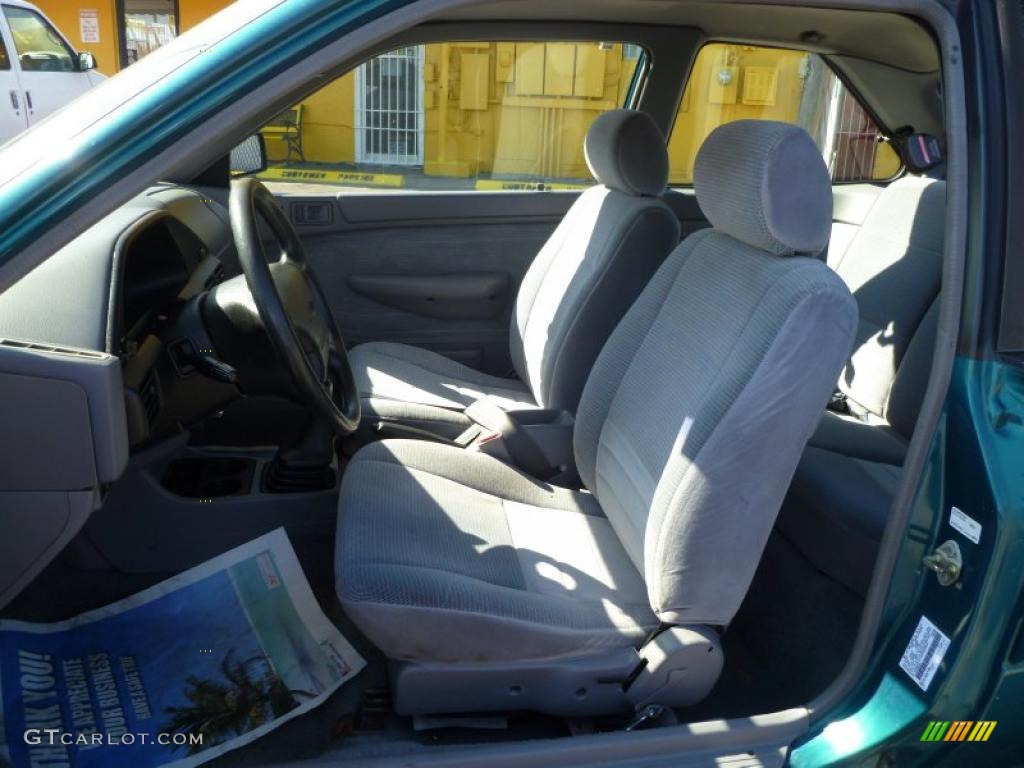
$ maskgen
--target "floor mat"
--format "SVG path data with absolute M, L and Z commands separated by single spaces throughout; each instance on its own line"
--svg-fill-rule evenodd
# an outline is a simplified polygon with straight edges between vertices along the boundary
M 344 683 L 361 671 L 366 663 L 321 610 L 285 533 L 281 528 L 117 603 L 53 624 L 0 621 L 0 690 L 5 741 L 0 737 L 0 759 L 20 768 L 45 762 L 81 766 L 158 766 L 172 763 L 183 768 L 199 764 L 267 735 L 287 722 L 338 698 Z
M 318 757 L 331 750 L 347 750 L 352 741 L 364 739 L 368 730 L 375 736 L 380 733 L 407 734 L 410 730 L 390 709 L 386 661 L 382 654 L 366 639 L 345 614 L 337 598 L 334 586 L 334 537 L 305 537 L 292 540 L 296 553 L 322 611 L 365 660 L 366 666 L 358 676 L 340 688 L 319 707 L 285 724 L 266 736 L 218 758 L 209 764 L 209 768 L 228 768 L 281 763 Z M 381 696 L 387 701 L 383 707 L 373 705 Z
M 726 663 L 722 677 L 712 694 L 701 704 L 681 712 L 688 720 L 747 716 L 805 704 L 821 692 L 838 676 L 850 653 L 858 628 L 863 605 L 862 598 L 818 570 L 780 533 L 774 532 L 770 538 L 748 594 L 734 620 L 722 637 Z

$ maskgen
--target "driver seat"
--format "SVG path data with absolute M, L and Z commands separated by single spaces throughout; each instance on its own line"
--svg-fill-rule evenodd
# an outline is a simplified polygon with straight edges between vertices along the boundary
M 701 149 L 694 168 L 697 198 L 713 228 L 694 233 L 673 251 L 608 340 L 586 382 L 575 427 L 573 452 L 587 490 L 572 490 L 543 483 L 490 456 L 428 441 L 387 440 L 369 445 L 355 454 L 341 484 L 336 552 L 337 592 L 350 620 L 391 660 L 393 702 L 401 714 L 533 709 L 557 715 L 606 714 L 652 703 L 675 707 L 697 702 L 713 687 L 723 662 L 717 631 L 731 621 L 747 591 L 795 467 L 851 349 L 857 322 L 857 305 L 842 280 L 816 257 L 829 238 L 832 201 L 829 175 L 814 143 L 802 129 L 782 123 L 742 120 L 715 129 Z
M 585 138 L 585 158 L 598 184 L 583 192 L 530 265 L 516 299 L 509 335 L 510 353 L 518 379 L 493 377 L 429 350 L 398 343 L 368 342 L 350 351 L 350 364 L 361 396 L 364 425 L 382 422 L 410 427 L 448 438 L 455 438 L 472 423 L 463 411 L 476 400 L 485 399 L 505 410 L 544 408 L 574 411 L 591 366 L 612 330 L 680 238 L 680 221 L 661 197 L 668 182 L 668 156 L 663 135 L 651 117 L 639 111 L 613 110 L 597 117 Z

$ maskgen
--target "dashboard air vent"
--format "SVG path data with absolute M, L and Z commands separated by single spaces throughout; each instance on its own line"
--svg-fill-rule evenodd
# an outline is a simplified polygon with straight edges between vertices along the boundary
M 140 389 L 140 395 L 145 411 L 148 423 L 151 429 L 154 427 L 159 416 L 162 404 L 159 383 L 154 370 L 150 370 L 145 376 L 142 381 Z
M 108 355 L 97 351 L 57 346 L 41 343 L 9 339 L 0 339 L 0 346 L 19 349 L 23 349 L 65 356 L 101 360 L 107 359 Z

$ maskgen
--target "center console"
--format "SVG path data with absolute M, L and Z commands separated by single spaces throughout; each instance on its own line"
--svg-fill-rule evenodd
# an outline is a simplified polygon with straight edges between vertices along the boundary
M 288 493 L 275 492 L 266 486 L 266 478 L 280 462 L 280 452 L 274 447 L 261 448 L 190 446 L 187 433 L 135 455 L 121 479 L 111 486 L 103 503 L 86 524 L 86 536 L 78 538 L 80 567 L 112 567 L 127 573 L 163 573 L 183 570 L 279 527 L 286 527 L 293 542 L 301 539 L 333 537 L 337 516 L 337 460 L 329 464 L 329 482 Z

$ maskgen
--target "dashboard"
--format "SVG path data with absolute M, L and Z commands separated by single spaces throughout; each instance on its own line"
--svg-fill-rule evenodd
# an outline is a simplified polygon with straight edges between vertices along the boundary
M 0 338 L 47 344 L 115 355 L 121 363 L 129 446 L 138 447 L 178 429 L 238 394 L 236 389 L 196 375 L 185 359 L 189 349 L 205 344 L 194 298 L 238 270 L 227 210 L 213 198 L 220 192 L 158 184 L 111 213 L 0 295 Z

